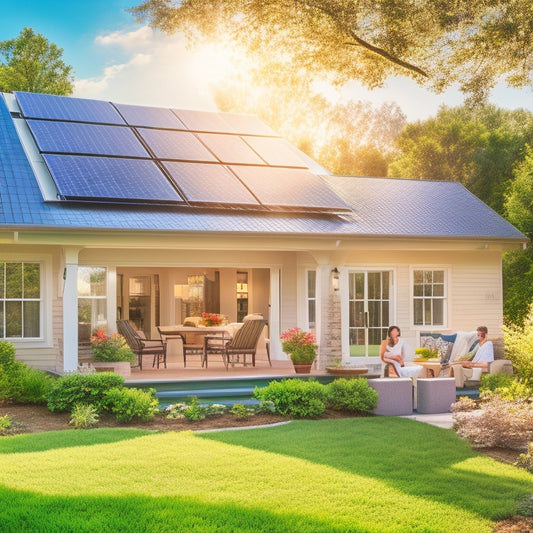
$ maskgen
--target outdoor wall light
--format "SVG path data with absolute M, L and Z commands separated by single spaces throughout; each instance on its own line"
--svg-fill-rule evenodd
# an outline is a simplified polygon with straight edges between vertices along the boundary
M 334 291 L 338 291 L 340 287 L 340 273 L 336 266 L 331 272 L 332 272 L 332 287 Z

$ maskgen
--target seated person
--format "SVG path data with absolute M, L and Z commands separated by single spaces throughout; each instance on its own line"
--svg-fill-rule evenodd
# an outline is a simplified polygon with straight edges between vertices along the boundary
M 488 363 L 494 361 L 494 356 L 493 343 L 487 339 L 488 329 L 484 326 L 477 327 L 477 334 L 479 341 L 478 346 L 468 354 L 459 358 L 450 364 L 449 377 L 455 377 L 457 388 L 463 388 L 464 384 L 465 378 L 472 378 L 474 374 L 479 375 L 483 372 L 488 372 Z M 481 369 L 476 371 L 473 369 Z
M 405 366 L 403 359 L 403 344 L 400 338 L 401 333 L 400 330 L 397 326 L 390 326 L 388 330 L 386 339 L 382 341 L 380 349 L 380 357 L 383 362 L 393 365 L 394 368 L 398 377 L 418 377 L 423 368 L 419 365 Z

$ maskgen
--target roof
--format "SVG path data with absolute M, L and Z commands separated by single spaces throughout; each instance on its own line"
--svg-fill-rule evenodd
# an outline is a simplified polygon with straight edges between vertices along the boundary
M 12 117 L 2 98 L 0 98 L 0 228 L 17 230 L 29 229 L 63 230 L 67 229 L 239 233 L 359 236 L 378 236 L 488 238 L 524 241 L 526 237 L 458 183 L 361 177 L 319 176 L 320 181 L 351 207 L 352 213 L 341 215 L 333 213 L 306 213 L 286 211 L 278 212 L 225 208 L 209 209 L 175 205 L 137 205 L 99 204 L 45 201 L 32 167 L 19 137 Z

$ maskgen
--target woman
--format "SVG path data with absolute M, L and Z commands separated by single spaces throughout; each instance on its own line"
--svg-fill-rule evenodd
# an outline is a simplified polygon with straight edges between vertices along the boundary
M 396 372 L 399 377 L 418 377 L 423 368 L 420 365 L 404 366 L 403 355 L 403 343 L 400 339 L 401 332 L 398 326 L 389 326 L 387 333 L 387 338 L 382 341 L 380 349 L 380 358 L 385 363 L 392 364 Z
M 455 377 L 456 383 L 456 387 L 460 388 L 464 387 L 465 378 L 470 378 L 479 379 L 482 372 L 488 372 L 490 362 L 494 361 L 494 351 L 492 341 L 488 341 L 488 328 L 484 326 L 477 327 L 477 335 L 479 342 L 478 347 L 473 350 L 467 356 L 461 357 L 452 363 L 449 372 L 450 377 Z M 473 354 L 473 358 L 468 357 Z

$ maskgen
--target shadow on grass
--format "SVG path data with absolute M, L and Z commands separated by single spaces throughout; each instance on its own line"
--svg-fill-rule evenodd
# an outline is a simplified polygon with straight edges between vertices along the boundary
M 468 443 L 458 438 L 453 431 L 401 418 L 377 417 L 313 421 L 298 421 L 286 426 L 253 430 L 200 434 L 201 438 L 302 459 L 381 481 L 405 493 L 464 509 L 492 519 L 504 517 L 514 513 L 514 501 L 533 492 L 533 480 L 511 466 L 479 460 L 480 454 L 473 451 Z
M 0 438 L 0 454 L 41 452 L 50 450 L 81 446 L 89 446 L 93 445 L 114 443 L 141 437 L 155 432 L 152 431 L 126 428 L 117 430 L 116 428 L 101 428 L 88 431 L 76 430 L 65 430 L 31 434 L 26 434 Z
M 44 496 L 0 487 L 0 501 L 4 502 L 0 509 L 0 523 L 2 532 L 32 531 L 32 533 L 47 532 L 74 532 L 78 533 L 91 532 L 193 532 L 198 533 L 215 531 L 266 532 L 296 531 L 301 532 L 336 532 L 345 530 L 334 525 L 295 514 L 276 514 L 267 512 L 263 509 L 242 507 L 232 504 L 208 504 L 191 499 L 175 497 L 164 497 L 152 498 L 135 496 L 113 497 L 76 497 Z

